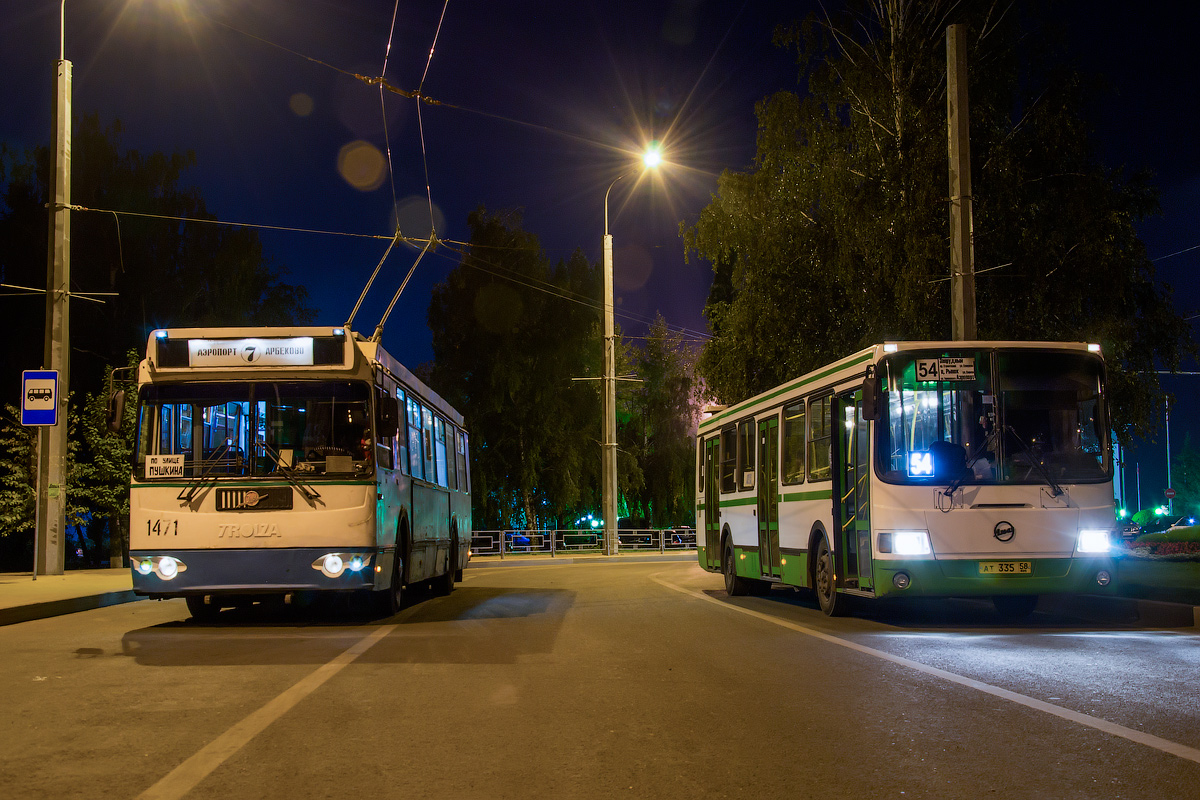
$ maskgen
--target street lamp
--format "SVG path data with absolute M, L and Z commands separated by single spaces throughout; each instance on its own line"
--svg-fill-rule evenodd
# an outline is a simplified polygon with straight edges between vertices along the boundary
M 44 353 L 44 368 L 58 372 L 57 424 L 39 427 L 39 445 L 34 575 L 62 575 L 65 567 L 66 508 L 67 414 L 69 378 L 70 202 L 71 164 L 71 101 L 72 63 L 65 59 L 65 0 L 60 7 L 60 56 L 55 65 L 55 97 L 53 120 L 55 142 L 52 198 L 50 203 Z
M 629 175 L 631 171 L 623 173 L 613 180 L 605 193 L 604 202 L 603 271 L 604 296 L 603 301 L 604 323 L 604 366 L 602 400 L 603 432 L 602 443 L 602 513 L 604 523 L 604 554 L 616 555 L 619 548 L 617 535 L 618 503 L 615 372 L 614 274 L 613 267 L 612 237 L 609 231 L 608 201 L 610 193 L 617 183 Z M 642 163 L 647 170 L 657 167 L 662 161 L 661 148 L 653 142 L 642 155 Z

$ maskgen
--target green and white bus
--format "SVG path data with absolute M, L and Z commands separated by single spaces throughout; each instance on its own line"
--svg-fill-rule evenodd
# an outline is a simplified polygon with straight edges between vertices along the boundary
M 826 615 L 844 614 L 851 599 L 903 596 L 986 596 L 1008 617 L 1031 613 L 1040 594 L 1102 591 L 1116 579 L 1116 565 L 1109 551 L 1115 525 L 1112 460 L 1103 361 L 1098 346 L 1080 343 L 974 341 L 886 343 L 871 347 L 728 408 L 711 409 L 699 425 L 697 439 L 699 562 L 707 571 L 722 572 L 730 595 L 762 591 L 777 583 L 813 589 Z
M 224 606 L 250 603 L 269 595 L 286 597 L 298 592 L 352 592 L 375 601 L 382 612 L 396 612 L 405 586 L 427 581 L 448 594 L 470 555 L 471 515 L 468 439 L 461 415 L 378 345 L 344 328 L 156 329 L 138 369 L 138 426 L 130 497 L 130 555 L 134 592 L 154 598 L 184 597 L 193 616 L 211 618 Z

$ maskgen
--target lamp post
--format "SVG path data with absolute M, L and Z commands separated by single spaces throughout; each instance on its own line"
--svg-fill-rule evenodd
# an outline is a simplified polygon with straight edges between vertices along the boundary
M 603 277 L 604 290 L 603 307 L 604 365 L 602 399 L 603 431 L 602 444 L 602 512 L 604 523 L 604 554 L 617 555 L 619 548 L 617 529 L 618 508 L 617 453 L 615 375 L 614 273 L 613 268 L 612 237 L 609 230 L 608 199 L 616 184 L 631 173 L 627 172 L 616 177 L 609 186 L 604 198 Z M 661 162 L 661 151 L 653 144 L 641 157 L 645 168 L 656 168 Z
M 60 13 L 60 57 L 56 63 L 53 121 L 55 139 L 52 196 L 50 203 L 44 350 L 44 367 L 58 372 L 57 425 L 39 427 L 39 444 L 34 575 L 63 575 L 65 565 L 67 441 L 67 403 L 69 384 L 70 194 L 71 170 L 71 99 L 72 65 L 65 57 L 65 0 L 61 1 Z

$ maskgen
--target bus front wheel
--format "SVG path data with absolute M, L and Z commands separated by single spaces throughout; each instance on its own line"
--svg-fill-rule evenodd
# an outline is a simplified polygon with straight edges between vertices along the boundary
M 215 601 L 215 597 L 203 595 L 187 595 L 185 601 L 189 612 L 194 619 L 203 623 L 212 622 L 216 620 L 221 610 L 222 606 Z
M 838 593 L 836 587 L 836 573 L 831 551 L 826 540 L 822 537 L 819 541 L 816 556 L 814 581 L 816 593 L 821 609 L 828 617 L 841 616 L 847 613 L 849 598 Z
M 737 575 L 735 567 L 734 555 L 732 546 L 727 543 L 724 549 L 723 562 L 723 571 L 726 590 L 729 596 L 742 596 L 749 594 L 749 585 L 747 580 Z

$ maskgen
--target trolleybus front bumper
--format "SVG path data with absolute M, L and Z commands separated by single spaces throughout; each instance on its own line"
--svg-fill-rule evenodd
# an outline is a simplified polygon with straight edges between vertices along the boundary
M 374 548 L 334 547 L 330 548 L 280 548 L 131 551 L 130 558 L 134 593 L 153 597 L 170 597 L 194 594 L 234 594 L 277 593 L 297 591 L 347 591 L 383 588 L 391 577 L 394 549 L 380 550 Z

